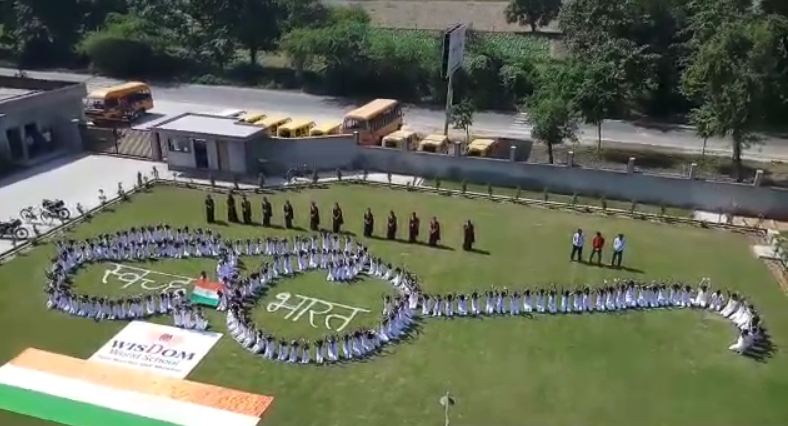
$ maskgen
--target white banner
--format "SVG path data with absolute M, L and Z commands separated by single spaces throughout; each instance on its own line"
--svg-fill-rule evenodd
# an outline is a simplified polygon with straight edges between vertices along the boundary
M 177 378 L 185 378 L 197 365 L 221 337 L 222 333 L 204 332 L 183 329 L 140 321 L 135 321 L 130 323 L 101 348 L 91 356 L 90 361 L 97 361 L 109 363 Z

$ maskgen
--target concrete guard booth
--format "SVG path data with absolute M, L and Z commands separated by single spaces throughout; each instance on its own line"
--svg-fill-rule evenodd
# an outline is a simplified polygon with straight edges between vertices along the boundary
M 230 174 L 240 174 L 247 173 L 249 148 L 252 144 L 262 142 L 266 129 L 231 118 L 204 114 L 185 113 L 159 123 L 151 127 L 154 158 L 167 161 L 169 168 L 175 170 L 215 171 Z
M 269 175 L 284 174 L 287 170 L 302 167 L 330 170 L 350 165 L 359 153 L 355 135 L 329 135 L 294 138 L 280 138 L 269 135 L 265 128 L 246 123 L 236 118 L 205 114 L 185 113 L 158 123 L 150 127 L 154 159 L 166 161 L 170 169 L 183 171 L 204 172 L 216 172 L 216 176 L 227 175 L 254 175 L 262 171 Z
M 35 79 L 31 78 L 0 76 L 0 162 L 24 167 L 47 161 L 66 154 L 83 151 L 83 144 L 79 125 L 83 122 L 83 99 L 86 95 L 85 85 L 81 83 Z

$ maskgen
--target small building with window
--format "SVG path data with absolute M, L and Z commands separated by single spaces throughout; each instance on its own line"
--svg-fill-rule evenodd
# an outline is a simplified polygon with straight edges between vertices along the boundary
M 154 158 L 158 160 L 166 160 L 170 169 L 179 170 L 196 170 L 215 171 L 232 174 L 247 173 L 251 145 L 262 140 L 266 129 L 233 118 L 207 114 L 185 113 L 171 118 L 150 127 Z
M 80 125 L 83 121 L 83 99 L 86 94 L 85 84 L 80 83 L 46 80 L 18 77 L 0 76 L 0 165 L 4 163 L 16 166 L 28 166 L 45 161 L 64 154 L 84 150 L 80 129 Z
M 358 155 L 358 144 L 357 135 L 342 134 L 288 138 L 282 138 L 271 135 L 265 127 L 247 123 L 235 117 L 228 117 L 211 114 L 185 113 L 165 120 L 148 127 L 154 160 L 167 161 L 169 169 L 190 172 L 215 172 L 217 176 L 228 175 L 255 175 L 260 172 L 270 175 L 283 175 L 292 169 L 315 168 L 322 170 L 331 170 L 348 165 Z

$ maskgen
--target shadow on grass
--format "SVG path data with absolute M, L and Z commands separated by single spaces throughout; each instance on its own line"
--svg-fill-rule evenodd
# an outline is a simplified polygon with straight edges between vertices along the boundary
M 476 248 L 472 248 L 469 250 L 465 250 L 466 252 L 471 253 L 482 255 L 489 255 L 492 253 L 489 251 Z
M 368 238 L 381 241 L 385 241 L 394 242 L 407 245 L 420 246 L 439 250 L 454 251 L 456 250 L 452 247 L 440 244 L 433 246 L 430 245 L 426 242 L 418 240 L 411 242 L 411 241 L 399 238 L 391 239 L 385 237 L 374 235 L 367 237 Z M 489 252 L 486 253 L 489 254 Z
M 643 274 L 646 272 L 640 269 L 627 266 L 617 266 L 609 264 L 603 263 L 597 263 L 589 262 L 585 260 L 581 260 L 573 263 L 577 263 L 592 267 L 622 271 L 637 274 Z
M 743 355 L 756 361 L 764 363 L 774 356 L 777 351 L 777 347 L 772 342 L 768 332 L 764 332 L 764 336 L 756 343 L 746 351 Z

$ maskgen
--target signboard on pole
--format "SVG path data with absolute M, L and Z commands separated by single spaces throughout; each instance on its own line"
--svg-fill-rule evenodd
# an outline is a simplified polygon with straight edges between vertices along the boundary
M 465 40 L 467 25 L 461 23 L 453 26 L 446 30 L 444 34 L 443 47 L 443 59 L 442 66 L 443 77 L 448 79 L 454 72 L 462 66 L 463 61 Z

